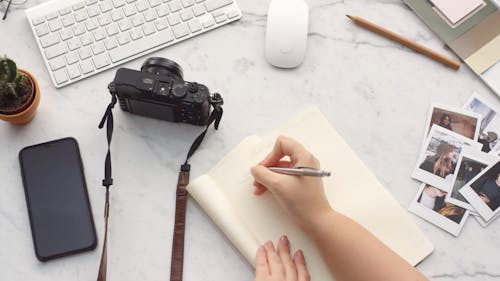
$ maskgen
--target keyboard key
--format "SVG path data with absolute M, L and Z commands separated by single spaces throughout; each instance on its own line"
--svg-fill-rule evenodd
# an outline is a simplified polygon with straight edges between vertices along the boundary
M 105 48 L 108 50 L 110 50 L 117 47 L 118 45 L 115 39 L 113 38 L 109 38 L 104 41 Z
M 152 34 L 155 33 L 155 28 L 153 24 L 154 23 L 150 23 L 148 24 L 147 24 L 142 27 L 143 29 L 144 34 L 147 36 Z
M 136 5 L 137 11 L 142 12 L 148 9 L 149 9 L 149 7 L 148 3 L 144 0 L 140 0 L 140 1 L 136 3 Z
M 60 32 L 60 36 L 62 40 L 67 40 L 73 37 L 72 29 L 68 28 L 66 29 L 65 29 Z
M 61 29 L 62 27 L 61 23 L 59 19 L 55 19 L 51 21 L 49 21 L 49 27 L 52 32 L 56 31 Z
M 93 60 L 94 64 L 96 68 L 97 69 L 102 68 L 110 64 L 111 63 L 109 58 L 107 54 L 105 53 L 94 57 Z
M 66 61 L 68 65 L 74 64 L 75 63 L 79 61 L 79 59 L 77 53 L 78 52 L 72 52 L 74 53 L 70 53 L 66 55 Z
M 173 1 L 168 4 L 171 11 L 171 12 L 175 12 L 180 10 L 182 9 L 182 5 L 180 1 L 179 0 L 175 0 Z
M 39 17 L 37 18 L 36 18 L 32 20 L 32 24 L 35 26 L 45 22 L 45 17 Z
M 183 23 L 182 24 L 174 26 L 172 29 L 174 34 L 177 39 L 181 38 L 189 34 L 190 33 L 187 25 Z
M 100 42 L 99 42 L 95 44 L 91 47 L 94 54 L 95 55 L 97 55 L 103 53 L 105 51 L 104 44 Z
M 124 12 L 125 16 L 129 17 L 130 16 L 135 14 L 136 13 L 136 9 L 135 6 L 131 5 L 129 5 L 124 7 Z
M 78 3 L 77 3 L 72 6 L 73 10 L 76 11 L 84 8 L 85 6 L 86 5 L 82 2 Z
M 102 26 L 105 26 L 111 23 L 112 21 L 111 16 L 108 14 L 103 14 L 98 17 L 99 24 Z
M 50 60 L 51 59 L 66 53 L 67 51 L 66 44 L 64 43 L 59 43 L 57 44 L 52 46 L 45 49 L 45 52 L 46 58 Z
M 231 11 L 227 13 L 227 17 L 230 19 L 234 18 L 238 16 L 239 16 L 239 12 L 236 10 L 231 10 Z
M 87 74 L 93 71 L 94 69 L 93 65 L 90 58 L 86 60 L 81 62 L 80 65 L 81 69 L 83 73 L 83 74 Z
M 53 59 L 49 61 L 50 68 L 54 71 L 59 69 L 65 66 L 66 64 L 64 56 L 60 56 L 58 57 Z
M 226 16 L 224 15 L 220 15 L 222 16 L 217 16 L 219 17 L 215 18 L 215 22 L 217 23 L 221 23 L 225 21 L 226 21 Z
M 65 69 L 63 69 L 53 72 L 54 79 L 55 79 L 57 84 L 61 84 L 66 82 L 68 81 L 68 77 Z
M 49 29 L 48 24 L 42 24 L 38 26 L 35 29 L 35 33 L 40 37 L 45 35 L 49 33 Z
M 88 5 L 89 6 L 94 4 L 99 2 L 97 1 L 99 0 L 87 0 L 85 1 L 86 5 Z
M 72 15 L 67 15 L 63 17 L 61 17 L 61 21 L 63 26 L 66 27 L 70 26 L 74 24 L 74 20 Z
M 201 3 L 205 1 L 206 0 L 195 0 L 196 3 Z
M 88 33 L 80 37 L 80 40 L 83 46 L 85 46 L 89 45 L 93 43 L 93 38 L 91 33 Z
M 168 10 L 167 6 L 160 6 L 155 9 L 158 16 L 159 17 L 163 17 L 169 14 L 169 10 Z
M 180 23 L 181 20 L 178 14 L 170 14 L 172 15 L 168 16 L 168 21 L 170 24 L 172 26 L 177 24 Z
M 100 11 L 98 6 L 96 5 L 94 5 L 87 8 L 87 13 L 89 17 L 94 17 L 100 14 Z
M 130 42 L 130 38 L 127 33 L 122 33 L 117 36 L 118 43 L 121 45 L 124 45 Z
M 74 64 L 76 65 L 71 65 L 67 67 L 67 71 L 69 75 L 70 79 L 74 79 L 80 76 L 81 76 L 81 74 L 78 65 Z
M 170 29 L 166 29 L 161 31 L 147 37 L 147 40 L 139 40 L 109 51 L 109 54 L 112 62 L 115 63 L 122 60 L 134 55 L 137 54 L 138 50 L 144 50 L 156 47 L 174 40 L 174 38 Z
M 218 10 L 213 12 L 212 11 L 212 15 L 215 19 L 216 18 L 225 14 L 224 10 Z
M 115 22 L 120 20 L 123 19 L 123 13 L 121 9 L 118 9 L 111 12 L 111 17 L 114 22 L 115 20 Z
M 90 31 L 91 31 L 98 28 L 99 27 L 98 23 L 96 19 L 89 19 L 89 20 L 85 22 L 87 30 Z
M 78 51 L 79 56 L 81 60 L 87 59 L 88 58 L 92 56 L 92 52 L 90 48 L 88 46 L 87 48 L 83 48 Z
M 84 24 L 82 23 L 83 24 L 78 24 L 72 28 L 74 36 L 78 36 L 85 33 L 86 32 L 86 28 Z
M 106 37 L 106 33 L 104 29 L 99 29 L 94 32 L 93 31 L 93 36 L 95 40 L 95 41 L 99 41 L 105 39 Z
M 113 8 L 112 2 L 109 0 L 103 0 L 105 1 L 101 1 L 101 3 L 99 5 L 100 9 L 102 13 L 105 13 L 112 10 Z
M 122 32 L 131 29 L 130 19 L 126 19 L 120 22 L 119 23 L 119 27 Z
M 156 27 L 158 31 L 162 30 L 168 27 L 169 25 L 168 20 L 164 18 L 165 19 L 160 19 L 156 21 L 155 22 Z
M 136 0 L 126 0 L 126 2 L 130 4 L 131 3 L 138 1 Z
M 78 38 L 74 38 L 70 40 L 66 43 L 68 44 L 68 49 L 71 51 L 73 51 L 81 47 L 80 40 L 79 42 Z
M 69 7 L 64 8 L 59 10 L 59 15 L 63 16 L 68 14 L 72 12 L 71 8 Z
M 182 0 L 182 3 L 185 8 L 189 7 L 193 5 L 194 5 L 194 0 Z
M 149 0 L 149 4 L 151 8 L 152 6 L 152 8 L 157 6 L 161 4 L 162 2 L 162 0 Z
M 206 19 L 206 20 L 202 22 L 202 24 L 204 28 L 208 28 L 214 25 L 215 23 L 215 21 L 211 18 L 210 18 Z
M 143 37 L 143 33 L 141 28 L 137 28 L 130 31 L 130 36 L 132 39 L 133 40 L 137 40 Z
M 74 13 L 74 17 L 76 21 L 77 22 L 81 22 L 87 19 L 87 14 L 85 10 L 82 10 Z
M 193 34 L 194 33 L 200 31 L 202 28 L 200 21 L 197 19 L 195 19 L 191 21 L 188 24 L 189 28 Z
M 204 14 L 206 12 L 205 7 L 204 5 L 198 5 L 194 7 L 193 8 L 193 12 L 195 16 L 199 16 Z
M 145 21 L 143 16 L 142 14 L 138 14 L 134 16 L 131 19 L 132 25 L 135 27 L 139 26 L 143 24 L 144 24 Z
M 50 34 L 50 35 L 43 37 L 40 39 L 40 43 L 43 48 L 45 48 L 53 45 L 60 42 L 59 36 L 56 34 Z
M 233 3 L 233 0 L 210 0 L 205 3 L 205 6 L 208 12 L 211 12 L 218 9 Z
M 107 27 L 106 28 L 106 32 L 108 36 L 112 36 L 118 34 L 120 31 L 117 23 L 114 23 L 112 24 Z
M 187 21 L 193 18 L 193 15 L 191 11 L 187 9 L 182 11 L 181 10 L 180 14 L 183 21 Z
M 114 7 L 117 8 L 121 7 L 125 5 L 125 1 L 123 0 L 113 0 L 112 2 Z
M 156 14 L 155 10 L 151 9 L 149 10 L 144 13 L 144 17 L 148 23 L 149 22 L 152 21 L 156 19 Z
M 58 18 L 58 14 L 55 10 L 54 12 L 52 12 L 46 15 L 46 18 L 48 21 L 54 19 Z

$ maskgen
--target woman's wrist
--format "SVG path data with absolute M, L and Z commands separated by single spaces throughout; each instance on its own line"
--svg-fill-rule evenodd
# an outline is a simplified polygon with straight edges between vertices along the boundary
M 323 228 L 327 225 L 334 221 L 337 213 L 332 208 L 328 206 L 328 208 L 325 208 L 319 211 L 317 211 L 313 214 L 309 216 L 309 218 L 304 220 L 304 221 L 301 225 L 304 230 L 307 234 L 312 235 L 319 230 Z

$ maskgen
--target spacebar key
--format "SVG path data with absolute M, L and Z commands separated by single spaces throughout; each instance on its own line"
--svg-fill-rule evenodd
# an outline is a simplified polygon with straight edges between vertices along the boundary
M 169 42 L 175 40 L 171 30 L 167 29 L 141 39 L 109 51 L 108 53 L 110 56 L 112 62 L 115 63 L 122 60 L 139 53 L 158 46 Z

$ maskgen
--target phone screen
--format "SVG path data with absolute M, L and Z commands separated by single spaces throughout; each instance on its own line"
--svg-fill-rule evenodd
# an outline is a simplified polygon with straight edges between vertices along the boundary
M 88 197 L 78 145 L 74 138 L 66 138 L 58 140 L 27 147 L 20 151 L 19 156 L 32 234 L 37 258 L 42 261 L 95 248 L 97 243 L 94 224 Z

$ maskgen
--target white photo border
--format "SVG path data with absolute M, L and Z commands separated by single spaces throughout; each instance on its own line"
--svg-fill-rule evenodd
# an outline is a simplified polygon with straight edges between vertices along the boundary
M 421 203 L 417 202 L 424 189 L 427 184 L 423 183 L 420 187 L 415 197 L 412 201 L 408 209 L 411 212 L 448 232 L 454 236 L 458 236 L 463 228 L 468 217 L 471 212 L 466 208 L 464 213 L 460 223 L 456 223 L 450 219 L 423 205 Z

